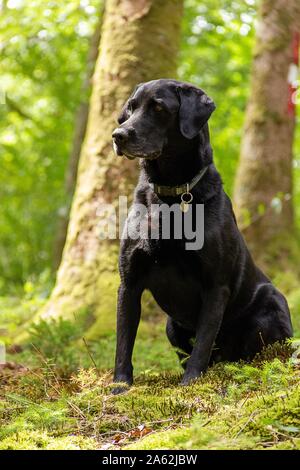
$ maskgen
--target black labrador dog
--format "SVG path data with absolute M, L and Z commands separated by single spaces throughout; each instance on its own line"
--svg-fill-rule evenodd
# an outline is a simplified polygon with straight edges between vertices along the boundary
M 195 207 L 200 204 L 204 205 L 204 243 L 201 249 L 187 251 L 184 237 L 178 240 L 171 229 L 169 239 L 159 236 L 154 239 L 139 236 L 123 238 L 121 243 L 120 264 L 121 283 L 118 298 L 117 331 L 117 345 L 114 381 L 131 385 L 133 381 L 132 354 L 141 312 L 141 296 L 144 289 L 149 289 L 157 303 L 168 315 L 166 332 L 170 342 L 175 348 L 185 370 L 182 382 L 185 386 L 201 375 L 212 362 L 246 360 L 253 358 L 264 346 L 291 337 L 292 329 L 288 305 L 284 297 L 254 263 L 237 226 L 230 199 L 223 190 L 220 176 L 214 165 L 207 122 L 215 107 L 213 101 L 201 90 L 190 84 L 168 79 L 160 79 L 138 85 L 126 103 L 118 120 L 119 126 L 113 133 L 114 148 L 117 155 L 140 159 L 141 173 L 135 193 L 134 203 L 142 204 L 150 211 L 150 206 L 181 204 L 182 214 L 191 209 L 195 220 Z M 131 226 L 134 216 L 128 215 L 127 226 Z M 119 393 L 127 387 L 115 387 L 114 393 Z

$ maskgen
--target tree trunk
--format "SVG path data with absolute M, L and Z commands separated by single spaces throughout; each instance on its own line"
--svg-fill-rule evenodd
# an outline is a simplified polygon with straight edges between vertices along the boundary
M 295 121 L 294 109 L 289 104 L 289 90 L 288 77 L 293 58 L 293 39 L 300 28 L 299 0 L 263 0 L 261 5 L 254 58 L 250 96 L 246 114 L 245 127 L 241 150 L 240 162 L 237 174 L 234 199 L 238 222 L 243 231 L 253 255 L 260 264 L 266 266 L 276 258 L 276 252 L 286 253 L 287 248 L 287 240 L 293 233 L 293 213 L 292 196 L 293 192 L 292 175 L 292 151 Z
M 99 19 L 94 33 L 91 39 L 90 48 L 88 55 L 86 76 L 82 86 L 82 91 L 83 99 L 77 111 L 75 121 L 73 141 L 65 176 L 65 189 L 66 201 L 64 206 L 59 209 L 57 231 L 54 243 L 53 264 L 53 270 L 56 271 L 60 265 L 62 254 L 66 239 L 70 215 L 70 209 L 75 189 L 77 177 L 78 165 L 82 146 L 86 132 L 89 112 L 89 94 L 92 79 L 98 54 L 102 23 L 102 16 L 103 12 L 101 10 Z
M 7 0 L 2 0 L 0 3 L 0 12 L 2 12 L 2 13 L 6 11 L 7 7 Z
M 179 44 L 183 0 L 107 0 L 103 22 L 99 53 L 94 76 L 87 131 L 79 165 L 77 185 L 73 202 L 67 238 L 61 265 L 58 271 L 56 285 L 43 313 L 45 317 L 62 315 L 67 318 L 83 310 L 98 318 L 93 330 L 104 332 L 109 325 L 110 329 L 115 316 L 116 294 L 118 284 L 117 263 L 118 243 L 109 243 L 99 239 L 99 234 L 97 210 L 102 203 L 116 203 L 118 196 L 131 194 L 137 181 L 138 169 L 135 162 L 116 157 L 112 151 L 111 134 L 116 125 L 116 118 L 126 99 L 138 83 L 162 77 L 173 77 L 176 72 L 177 55 Z

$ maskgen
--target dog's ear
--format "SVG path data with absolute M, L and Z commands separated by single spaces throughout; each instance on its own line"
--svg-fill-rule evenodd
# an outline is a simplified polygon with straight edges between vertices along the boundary
M 179 87 L 178 90 L 180 102 L 179 117 L 179 124 L 182 135 L 188 139 L 193 139 L 208 120 L 210 116 L 216 107 L 212 99 L 211 99 L 201 90 L 191 86 L 192 87 Z
M 128 110 L 129 112 L 129 102 L 134 96 L 136 92 L 143 84 L 144 83 L 141 83 L 137 85 L 136 86 L 130 97 L 128 99 L 124 105 L 119 116 L 117 120 L 119 124 L 121 124 L 126 121 L 129 117 Z

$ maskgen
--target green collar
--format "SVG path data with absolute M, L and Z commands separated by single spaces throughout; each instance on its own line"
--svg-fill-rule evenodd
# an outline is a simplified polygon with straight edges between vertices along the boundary
M 209 165 L 200 170 L 200 171 L 190 182 L 177 186 L 172 186 L 158 185 L 154 183 L 150 183 L 150 186 L 157 195 L 164 196 L 171 196 L 175 197 L 186 193 L 189 193 L 202 178 L 205 174 L 207 170 Z

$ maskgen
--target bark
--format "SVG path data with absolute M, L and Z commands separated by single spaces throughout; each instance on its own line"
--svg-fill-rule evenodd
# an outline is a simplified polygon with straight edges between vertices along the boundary
M 58 218 L 57 231 L 54 244 L 53 263 L 53 270 L 56 271 L 60 265 L 62 254 L 66 239 L 70 215 L 70 210 L 76 184 L 78 167 L 80 155 L 87 127 L 89 108 L 89 94 L 93 75 L 98 54 L 102 23 L 102 16 L 103 12 L 101 11 L 98 23 L 91 39 L 90 48 L 88 55 L 86 76 L 82 85 L 82 93 L 83 99 L 77 111 L 75 120 L 73 141 L 65 177 L 65 188 L 66 202 L 64 206 L 60 208 Z
M 300 29 L 298 0 L 263 0 L 261 6 L 254 55 L 250 96 L 246 114 L 244 134 L 241 149 L 240 164 L 237 172 L 234 199 L 238 222 L 243 230 L 251 250 L 257 260 L 263 265 L 266 261 L 267 247 L 272 247 L 274 241 L 282 240 L 282 244 L 286 244 L 286 233 L 289 237 L 293 232 L 294 215 L 292 201 L 293 188 L 292 175 L 292 152 L 295 121 L 295 116 L 288 111 L 288 77 L 289 67 L 292 62 L 292 40 L 295 31 Z M 281 246 L 285 252 L 287 246 Z
M 101 203 L 109 202 L 116 203 L 119 194 L 131 194 L 136 183 L 138 171 L 137 163 L 115 156 L 112 149 L 111 134 L 116 125 L 116 118 L 123 104 L 137 83 L 163 77 L 174 77 L 176 70 L 177 55 L 179 44 L 183 0 L 108 0 L 106 4 L 100 43 L 100 50 L 95 70 L 86 137 L 80 160 L 77 185 L 73 202 L 66 244 L 61 265 L 58 271 L 56 286 L 42 316 L 53 316 L 62 315 L 67 317 L 79 311 L 86 310 L 98 319 L 101 331 L 105 332 L 106 326 L 111 325 L 115 315 L 116 291 L 118 282 L 117 261 L 118 244 L 99 240 L 97 210 Z

